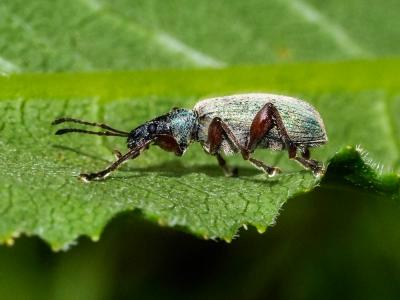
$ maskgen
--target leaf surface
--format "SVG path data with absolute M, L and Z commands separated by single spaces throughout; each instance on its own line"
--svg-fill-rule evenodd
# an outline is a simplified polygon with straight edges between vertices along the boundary
M 120 213 L 131 210 L 139 210 L 148 218 L 168 226 L 177 226 L 205 238 L 232 240 L 243 225 L 253 225 L 261 232 L 274 223 L 283 204 L 295 195 L 309 191 L 321 182 L 288 159 L 286 153 L 256 152 L 256 156 L 270 163 L 279 165 L 285 172 L 273 178 L 268 178 L 237 157 L 228 158 L 230 163 L 239 166 L 240 178 L 224 178 L 214 158 L 205 154 L 197 144 L 193 144 L 183 158 L 177 158 L 154 147 L 110 176 L 107 180 L 85 184 L 75 178 L 81 172 L 101 170 L 113 160 L 112 150 L 116 148 L 123 152 L 126 147 L 124 139 L 77 135 L 53 136 L 55 129 L 50 124 L 55 117 L 68 116 L 106 123 L 123 130 L 129 130 L 149 119 L 164 113 L 174 106 L 191 107 L 202 97 L 250 91 L 270 91 L 301 97 L 313 103 L 321 113 L 328 131 L 329 145 L 314 151 L 312 156 L 330 165 L 322 182 L 344 182 L 397 198 L 399 194 L 399 123 L 396 116 L 400 103 L 399 83 L 391 76 L 400 66 L 399 60 L 349 62 L 337 64 L 302 64 L 265 67 L 232 68 L 223 70 L 126 72 L 81 74 L 23 74 L 0 78 L 0 109 L 3 114 L 0 123 L 0 165 L 2 170 L 0 195 L 0 242 L 11 243 L 19 234 L 38 235 L 56 249 L 65 248 L 79 236 L 86 235 L 97 241 L 106 223 Z

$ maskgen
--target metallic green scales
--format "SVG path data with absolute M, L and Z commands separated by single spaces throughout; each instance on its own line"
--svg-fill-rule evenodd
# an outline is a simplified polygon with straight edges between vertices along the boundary
M 263 94 L 243 94 L 206 99 L 197 103 L 193 109 L 198 115 L 199 128 L 198 131 L 198 139 L 207 150 L 208 147 L 207 142 L 208 128 L 213 118 L 218 117 L 222 119 L 230 128 L 242 145 L 246 145 L 249 135 L 250 127 L 255 116 L 266 103 L 272 103 L 278 110 L 291 141 L 300 149 L 307 147 L 314 147 L 326 143 L 328 139 L 323 122 L 318 112 L 309 104 L 301 100 L 292 97 L 270 94 Z M 265 137 L 258 147 L 261 148 L 269 148 L 273 150 L 281 150 L 285 148 L 276 128 L 273 128 Z M 220 148 L 227 154 L 238 151 L 231 143 L 229 143 L 225 140 Z
M 193 134 L 193 130 L 197 125 L 196 114 L 192 110 L 182 109 L 174 109 L 169 116 L 169 124 L 171 132 L 180 147 L 185 150 L 190 143 L 192 139 Z

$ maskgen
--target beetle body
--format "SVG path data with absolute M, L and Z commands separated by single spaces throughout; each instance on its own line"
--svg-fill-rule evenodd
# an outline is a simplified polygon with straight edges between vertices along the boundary
M 198 102 L 192 110 L 177 108 L 164 115 L 160 116 L 148 121 L 129 132 L 114 129 L 108 125 L 88 122 L 70 118 L 63 118 L 55 120 L 53 124 L 71 122 L 100 127 L 107 131 L 97 132 L 70 128 L 58 130 L 55 134 L 62 134 L 72 132 L 114 136 L 127 136 L 127 144 L 129 151 L 123 155 L 117 150 L 117 160 L 105 170 L 95 173 L 83 174 L 79 177 L 85 181 L 104 178 L 126 161 L 137 157 L 152 144 L 156 145 L 179 156 L 183 155 L 191 142 L 200 142 L 206 152 L 215 156 L 226 175 L 233 176 L 237 173 L 227 166 L 222 154 L 240 153 L 244 159 L 271 176 L 281 171 L 277 168 L 269 166 L 251 156 L 256 148 L 268 148 L 274 150 L 288 150 L 289 158 L 295 160 L 316 175 L 322 174 L 323 168 L 320 163 L 310 158 L 309 148 L 325 144 L 328 140 L 323 122 L 318 112 L 307 102 L 291 97 L 278 95 L 260 94 L 243 94 L 206 99 Z
M 314 147 L 323 144 L 327 142 L 327 135 L 321 118 L 318 112 L 309 104 L 301 100 L 294 98 L 285 96 L 269 94 L 243 94 L 216 98 L 206 99 L 197 103 L 194 108 L 199 120 L 198 139 L 204 146 L 207 150 L 208 130 L 210 124 L 215 117 L 218 117 L 229 126 L 242 145 L 246 144 L 249 138 L 251 125 L 256 115 L 266 103 L 272 103 L 277 109 L 281 117 L 290 139 L 298 148 Z M 276 127 L 274 127 L 266 134 L 257 146 L 257 148 L 268 148 L 274 150 L 284 150 L 286 145 L 283 142 Z M 224 138 L 221 148 L 225 154 L 230 154 L 239 150 Z

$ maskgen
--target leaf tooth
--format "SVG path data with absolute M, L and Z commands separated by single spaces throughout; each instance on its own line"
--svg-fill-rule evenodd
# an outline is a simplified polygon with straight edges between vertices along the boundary
M 168 223 L 165 219 L 159 218 L 157 221 L 159 225 L 164 227 L 168 225 Z
M 230 237 L 224 237 L 225 242 L 230 243 L 232 242 L 232 238 Z
M 14 245 L 15 241 L 16 240 L 12 237 L 9 238 L 4 241 L 4 242 L 6 245 L 10 247 Z
M 255 226 L 258 232 L 259 233 L 261 234 L 265 232 L 267 227 L 263 225 L 257 225 Z
M 12 233 L 7 237 L 1 241 L 0 240 L 0 244 L 4 244 L 11 247 L 12 246 L 15 244 L 15 240 L 20 237 L 21 233 L 22 232 L 16 231 Z

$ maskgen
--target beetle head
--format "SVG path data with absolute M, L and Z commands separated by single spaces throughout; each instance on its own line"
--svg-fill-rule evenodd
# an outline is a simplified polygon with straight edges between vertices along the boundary
M 139 126 L 130 132 L 128 138 L 128 147 L 131 148 L 141 147 L 152 142 L 167 151 L 172 152 L 179 156 L 183 154 L 195 136 L 197 127 L 197 118 L 195 114 L 192 110 L 180 109 L 173 109 L 170 113 L 160 116 L 145 123 Z

